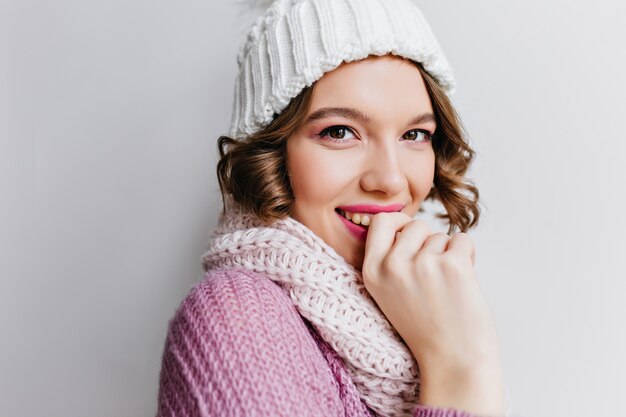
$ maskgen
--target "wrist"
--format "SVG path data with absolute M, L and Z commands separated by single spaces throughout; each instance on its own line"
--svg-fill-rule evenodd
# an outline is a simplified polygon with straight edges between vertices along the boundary
M 419 401 L 422 405 L 445 408 L 452 408 L 465 411 L 479 416 L 503 416 L 505 411 L 504 388 L 501 369 L 497 363 L 483 363 L 466 366 L 440 366 L 432 368 L 421 369 L 420 376 L 421 383 Z

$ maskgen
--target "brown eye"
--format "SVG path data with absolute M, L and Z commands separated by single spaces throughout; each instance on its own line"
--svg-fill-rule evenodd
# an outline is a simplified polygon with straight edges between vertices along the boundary
M 430 133 L 426 132 L 422 130 L 413 130 L 406 132 L 403 136 L 403 138 L 410 141 L 414 141 L 418 142 L 430 139 Z
M 330 137 L 336 139 L 343 139 L 345 135 L 346 131 L 346 127 L 331 127 L 328 132 Z
M 318 135 L 322 138 L 335 141 L 339 141 L 343 142 L 355 138 L 355 137 L 351 129 L 346 126 L 337 125 L 339 126 L 332 126 L 325 129 Z

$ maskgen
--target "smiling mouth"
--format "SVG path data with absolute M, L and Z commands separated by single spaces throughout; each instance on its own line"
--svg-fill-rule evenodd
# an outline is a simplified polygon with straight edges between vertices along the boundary
M 365 228 L 368 228 L 371 220 L 371 214 L 363 213 L 353 213 L 347 212 L 338 208 L 335 211 L 352 223 Z

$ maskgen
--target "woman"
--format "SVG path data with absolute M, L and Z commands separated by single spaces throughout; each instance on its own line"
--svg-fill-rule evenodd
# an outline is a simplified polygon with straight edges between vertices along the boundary
M 504 394 L 495 326 L 474 275 L 474 246 L 465 231 L 478 222 L 478 189 L 463 180 L 473 155 L 449 99 L 454 83 L 450 68 L 421 13 L 410 0 L 276 0 L 255 23 L 240 51 L 231 134 L 220 138 L 218 173 L 225 208 L 202 261 L 206 276 L 189 293 L 169 324 L 160 381 L 158 416 L 302 416 L 504 416 Z M 413 219 L 426 199 L 439 199 L 445 208 L 451 235 L 433 232 L 425 222 Z

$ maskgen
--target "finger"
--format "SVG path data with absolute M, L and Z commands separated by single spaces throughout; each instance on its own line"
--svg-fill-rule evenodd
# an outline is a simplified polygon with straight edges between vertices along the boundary
M 447 252 L 451 252 L 470 257 L 473 264 L 475 261 L 475 248 L 473 243 L 471 239 L 465 232 L 456 233 L 452 236 L 448 245 Z
M 380 212 L 372 217 L 368 230 L 365 247 L 364 260 L 373 265 L 380 265 L 392 246 L 395 240 L 396 234 L 404 225 L 412 221 L 410 217 L 404 213 L 399 212 L 387 213 Z
M 450 236 L 445 233 L 441 232 L 439 233 L 431 234 L 426 240 L 421 248 L 420 252 L 440 253 L 444 253 L 450 241 Z
M 428 225 L 424 221 L 418 220 L 414 220 L 405 225 L 397 234 L 395 242 L 389 251 L 389 255 L 393 255 L 394 259 L 411 259 L 418 253 L 427 239 L 428 239 L 432 232 Z

